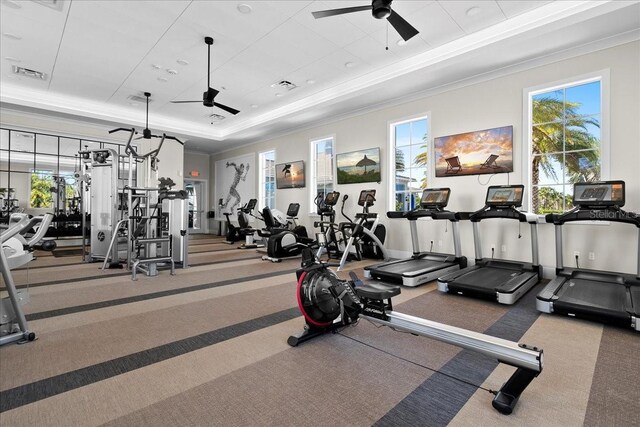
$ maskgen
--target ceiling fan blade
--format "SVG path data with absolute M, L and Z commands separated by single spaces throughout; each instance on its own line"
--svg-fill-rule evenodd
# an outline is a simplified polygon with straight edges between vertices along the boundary
M 172 103 L 203 103 L 202 99 L 197 101 L 169 101 Z
M 390 15 L 386 18 L 389 22 L 405 41 L 407 41 L 419 33 L 420 32 L 410 24 L 394 11 L 392 10 Z
M 317 11 L 311 12 L 315 19 L 326 17 L 362 11 L 370 11 L 373 7 L 369 5 L 370 6 L 363 6 L 335 9 L 321 11 Z
M 216 102 L 214 102 L 214 106 L 215 106 L 224 110 L 228 112 L 233 115 L 235 115 L 239 113 L 240 111 L 224 105 Z

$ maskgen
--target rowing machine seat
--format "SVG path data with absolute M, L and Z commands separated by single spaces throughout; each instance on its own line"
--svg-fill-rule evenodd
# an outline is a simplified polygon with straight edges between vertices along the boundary
M 402 289 L 398 286 L 388 286 L 374 283 L 370 283 L 356 288 L 356 293 L 358 297 L 371 299 L 376 300 L 384 300 L 389 299 L 400 294 Z

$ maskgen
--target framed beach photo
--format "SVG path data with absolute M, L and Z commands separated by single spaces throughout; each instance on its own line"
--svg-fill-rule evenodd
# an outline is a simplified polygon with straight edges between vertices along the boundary
M 435 170 L 435 177 L 442 177 L 503 173 L 513 172 L 513 125 L 453 135 L 434 138 Z
M 305 187 L 305 176 L 304 161 L 300 160 L 300 161 L 289 162 L 276 165 L 276 189 L 301 188 Z
M 360 183 L 377 182 L 381 182 L 380 161 L 380 148 L 371 148 L 373 149 L 361 150 L 347 153 L 337 154 L 336 158 L 337 172 L 337 184 L 343 184 Z

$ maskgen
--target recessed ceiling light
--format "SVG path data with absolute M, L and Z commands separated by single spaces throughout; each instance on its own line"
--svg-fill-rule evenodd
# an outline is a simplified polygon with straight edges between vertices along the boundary
M 152 66 L 151 64 L 152 68 L 157 69 L 155 70 L 159 70 L 163 67 L 161 65 L 157 64 L 152 64 Z
M 13 9 L 21 9 L 22 7 L 21 5 L 13 1 L 9 0 L 3 0 L 2 3 L 3 5 Z
M 19 63 L 21 62 L 21 60 L 17 58 L 9 56 L 7 56 L 3 58 L 8 61 Z
M 239 4 L 237 7 L 237 9 L 240 13 L 245 14 L 249 14 L 252 12 L 252 8 L 250 5 L 246 4 Z
M 305 82 L 308 84 L 315 84 L 316 82 L 316 81 L 312 79 L 309 79 Z
M 480 13 L 480 7 L 474 6 L 473 6 L 466 11 L 466 15 L 470 17 L 473 16 L 478 15 L 476 14 Z
M 356 65 L 352 62 L 347 62 L 343 65 L 347 68 L 351 68 L 355 66 Z
M 189 64 L 189 62 L 187 60 L 183 59 L 178 59 L 176 62 L 181 65 L 184 66 L 190 65 Z
M 5 32 L 2 35 L 6 38 L 14 40 L 21 40 L 22 38 L 22 37 L 11 33 Z
M 275 96 L 277 97 L 281 97 L 284 95 L 281 93 L 276 93 Z
M 158 77 L 157 80 L 163 83 L 169 82 L 168 81 L 168 79 L 164 77 Z
M 258 108 L 258 105 L 256 104 L 251 104 L 251 108 Z
M 166 69 L 166 72 L 171 75 L 177 75 L 178 73 L 178 71 L 174 69 Z
M 406 41 L 404 39 L 399 39 L 396 43 L 398 46 L 402 46 L 406 44 Z

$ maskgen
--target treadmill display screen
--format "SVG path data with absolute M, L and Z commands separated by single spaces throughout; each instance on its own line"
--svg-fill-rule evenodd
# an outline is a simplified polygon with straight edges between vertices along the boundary
M 428 189 L 424 190 L 421 199 L 421 208 L 426 209 L 442 208 L 447 206 L 450 194 L 450 188 L 439 188 L 437 189 Z
M 574 184 L 574 200 L 573 202 L 575 206 L 612 206 L 614 205 L 622 207 L 625 202 L 625 190 L 623 181 L 609 181 L 605 182 L 578 183 Z
M 362 190 L 359 197 L 358 204 L 358 205 L 363 206 L 364 206 L 366 202 L 368 207 L 373 206 L 373 205 L 376 199 L 375 198 L 376 190 Z
M 524 192 L 524 185 L 513 185 L 511 186 L 490 186 L 487 192 L 486 205 L 489 206 L 520 207 L 522 203 Z

